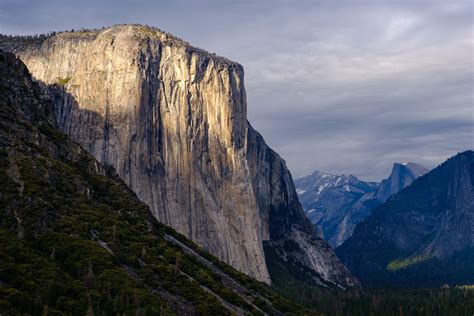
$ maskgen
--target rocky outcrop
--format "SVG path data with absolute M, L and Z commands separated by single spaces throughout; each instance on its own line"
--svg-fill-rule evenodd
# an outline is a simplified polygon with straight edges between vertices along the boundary
M 401 284 L 438 286 L 445 283 L 452 284 L 468 284 L 474 282 L 472 271 L 474 264 L 474 151 L 466 151 L 451 158 L 438 167 L 414 181 L 411 185 L 394 195 L 357 226 L 352 236 L 337 249 L 338 253 L 356 275 L 369 284 Z
M 16 53 L 25 63 L 35 78 L 46 84 L 54 84 L 55 115 L 58 126 L 83 146 L 102 163 L 114 166 L 122 179 L 149 206 L 157 219 L 197 242 L 210 252 L 240 270 L 264 282 L 271 282 L 266 265 L 263 242 L 294 238 L 294 234 L 304 234 L 310 241 L 314 233 L 298 202 L 291 177 L 282 159 L 270 149 L 248 123 L 243 68 L 238 64 L 196 48 L 157 29 L 134 25 L 121 25 L 99 31 L 66 32 L 40 39 L 2 38 L 0 47 Z M 334 275 L 345 276 L 337 279 L 350 279 L 348 271 L 342 267 L 325 267 Z M 318 261 L 306 247 L 301 247 L 301 255 L 308 258 L 305 262 Z M 309 268 L 318 271 L 316 266 L 310 264 Z M 326 255 L 335 256 L 329 249 Z
M 382 203 L 386 201 L 392 195 L 398 192 L 409 185 L 417 178 L 425 174 L 428 170 L 422 166 L 411 162 L 406 163 L 394 163 L 391 174 L 388 178 L 382 181 L 379 185 L 376 192 L 376 198 Z
M 295 180 L 298 197 L 307 215 L 313 224 L 322 231 L 323 237 L 335 248 L 339 246 L 352 235 L 355 226 L 371 214 L 373 210 L 391 196 L 412 183 L 415 179 L 428 171 L 423 167 L 414 163 L 394 163 L 390 176 L 378 183 L 363 181 L 352 175 L 347 175 L 338 176 L 316 171 L 310 175 Z

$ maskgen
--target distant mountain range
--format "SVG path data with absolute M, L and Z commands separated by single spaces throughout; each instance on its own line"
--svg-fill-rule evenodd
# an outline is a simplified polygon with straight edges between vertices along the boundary
M 345 175 L 337 176 L 317 171 L 308 176 L 296 179 L 295 184 L 298 196 L 308 217 L 333 248 L 337 247 L 350 237 L 356 225 L 366 218 L 377 207 L 391 196 L 412 183 L 414 179 L 426 173 L 427 169 L 417 164 L 411 163 L 395 163 L 389 177 L 379 183 L 363 181 L 352 175 Z
M 394 195 L 373 211 L 373 213 L 357 226 L 352 236 L 337 249 L 337 253 L 355 275 L 366 284 L 400 286 L 406 285 L 425 286 L 438 286 L 445 283 L 452 284 L 468 284 L 474 282 L 474 151 L 466 151 L 451 158 L 435 169 L 414 181 L 411 185 Z M 401 183 L 392 179 L 390 183 Z M 418 176 L 423 170 L 418 170 Z

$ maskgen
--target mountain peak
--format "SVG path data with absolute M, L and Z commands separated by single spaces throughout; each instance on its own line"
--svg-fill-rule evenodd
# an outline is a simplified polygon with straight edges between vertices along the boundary
M 337 247 L 351 235 L 355 226 L 371 213 L 373 209 L 388 199 L 392 195 L 409 185 L 413 180 L 427 172 L 425 168 L 413 162 L 402 163 L 394 162 L 390 176 L 379 184 L 360 180 L 355 175 L 331 175 L 316 171 L 309 175 L 295 180 L 299 199 L 312 223 L 322 229 L 324 237 L 333 247 Z
M 428 169 L 421 165 L 413 162 L 405 162 L 401 163 L 395 162 L 392 169 L 392 175 L 395 169 L 403 168 L 408 170 L 416 177 L 414 178 L 421 176 L 429 171 Z
M 376 195 L 377 199 L 382 203 L 386 201 L 390 196 L 398 192 L 409 185 L 417 178 L 425 174 L 428 170 L 422 166 L 418 164 L 411 162 L 407 162 L 403 163 L 395 162 L 393 165 L 391 173 L 389 177 L 381 182 L 377 190 Z
M 313 224 L 322 229 L 324 238 L 334 247 L 336 247 L 351 235 L 352 229 L 359 219 L 351 219 L 352 214 L 357 207 L 360 211 L 356 216 L 358 218 L 364 218 L 364 214 L 366 209 L 364 200 L 369 200 L 368 196 L 373 197 L 373 193 L 376 189 L 377 183 L 366 182 L 362 181 L 353 175 L 346 175 L 336 176 L 316 171 L 310 175 L 302 178 L 296 179 L 295 182 L 299 199 L 302 204 L 307 215 Z
M 356 228 L 352 236 L 337 250 L 355 274 L 367 282 L 379 285 L 400 283 L 438 285 L 446 283 L 461 284 L 473 282 L 472 267 L 474 263 L 474 238 L 472 232 L 474 225 L 474 153 L 470 150 L 452 157 L 436 168 L 426 174 L 379 207 Z

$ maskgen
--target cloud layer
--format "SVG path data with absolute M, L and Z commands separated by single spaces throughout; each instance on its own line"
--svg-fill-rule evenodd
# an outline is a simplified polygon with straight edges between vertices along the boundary
M 94 27 L 129 22 L 153 25 L 170 32 L 198 46 L 240 62 L 245 68 L 250 121 L 273 148 L 283 156 L 295 177 L 316 169 L 337 174 L 350 173 L 367 180 L 379 180 L 387 175 L 394 161 L 414 161 L 431 168 L 457 152 L 474 148 L 474 114 L 473 7 L 470 1 L 264 1 L 78 1 L 70 3 L 52 0 L 35 1 L 3 0 L 0 6 L 0 33 L 26 34 L 85 27 Z

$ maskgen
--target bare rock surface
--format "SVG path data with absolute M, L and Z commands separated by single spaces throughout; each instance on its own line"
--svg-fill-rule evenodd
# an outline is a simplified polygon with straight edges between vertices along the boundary
M 48 85 L 57 85 L 53 92 L 56 124 L 102 163 L 114 166 L 122 179 L 151 209 L 155 217 L 201 245 L 208 251 L 245 273 L 267 283 L 271 282 L 265 259 L 263 241 L 293 239 L 301 244 L 300 250 L 303 263 L 332 281 L 345 280 L 343 286 L 356 283 L 342 264 L 327 266 L 324 256 L 337 260 L 330 247 L 322 248 L 315 243 L 303 245 L 300 240 L 311 240 L 314 232 L 299 203 L 291 176 L 283 160 L 265 144 L 264 139 L 248 124 L 243 66 L 194 47 L 185 42 L 157 29 L 136 25 L 120 25 L 102 30 L 58 33 L 44 38 L 32 39 L 4 37 L 0 39 L 0 48 L 13 52 L 19 56 L 36 79 Z

